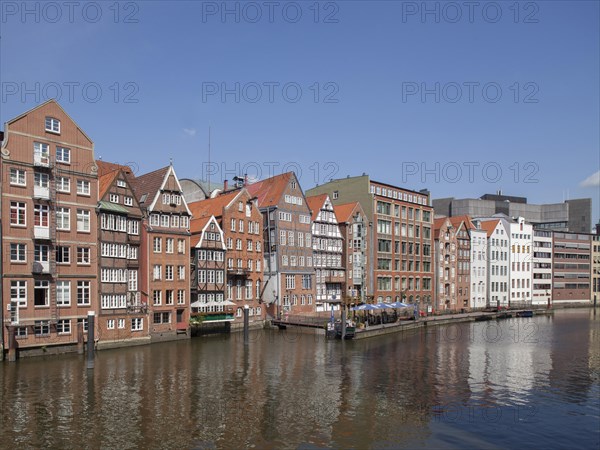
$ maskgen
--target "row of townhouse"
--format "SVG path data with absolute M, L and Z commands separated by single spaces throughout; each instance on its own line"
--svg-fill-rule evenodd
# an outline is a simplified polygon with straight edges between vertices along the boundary
M 108 347 L 190 337 L 190 317 L 197 314 L 205 321 L 226 321 L 238 328 L 243 322 L 243 311 L 246 306 L 253 326 L 261 326 L 267 318 L 322 313 L 340 308 L 340 304 L 401 301 L 419 305 L 431 312 L 523 304 L 589 301 L 600 293 L 600 244 L 596 236 L 536 229 L 522 218 L 514 220 L 504 215 L 476 218 L 465 216 L 435 218 L 428 190 L 413 191 L 373 180 L 367 175 L 334 180 L 304 192 L 293 171 L 250 184 L 245 176 L 220 186 L 178 179 L 172 164 L 144 175 L 134 174 L 130 167 L 95 159 L 93 142 L 55 101 L 51 100 L 8 122 L 1 136 L 1 197 L 2 286 L 0 299 L 3 347 L 24 349 L 71 345 L 85 340 L 88 312 L 95 313 L 97 347 Z
M 436 298 L 433 307 L 439 311 L 491 307 L 524 306 L 590 302 L 598 298 L 598 268 L 598 235 L 536 229 L 522 217 L 514 219 L 500 214 L 493 217 L 473 219 L 467 216 L 441 217 L 435 219 Z

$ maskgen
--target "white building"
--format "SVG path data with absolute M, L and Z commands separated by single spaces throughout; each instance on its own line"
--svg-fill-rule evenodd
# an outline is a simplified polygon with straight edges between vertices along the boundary
M 514 221 L 510 221 L 510 272 L 509 276 L 510 280 L 510 303 L 526 303 L 531 304 L 532 300 L 533 260 L 533 228 L 531 224 L 527 223 L 523 217 L 519 217 Z
M 532 301 L 532 305 L 548 305 L 551 298 L 552 290 L 552 254 L 553 250 L 552 237 L 552 231 L 533 229 L 533 263 L 532 274 L 533 272 Z
M 345 273 L 342 263 L 343 249 L 343 239 L 331 200 L 327 194 L 323 194 L 305 198 L 312 215 L 312 240 L 316 281 L 316 312 L 338 309 L 345 291 L 344 287 Z
M 487 263 L 488 259 L 487 236 L 487 231 L 481 228 L 481 223 L 477 221 L 470 221 L 466 224 L 469 232 L 471 243 L 471 254 L 470 277 L 471 283 L 469 308 L 483 308 L 487 306 Z
M 498 218 L 490 218 L 486 219 L 481 219 L 481 227 L 486 233 L 487 239 L 487 307 L 509 306 L 509 247 L 510 235 L 507 222 Z

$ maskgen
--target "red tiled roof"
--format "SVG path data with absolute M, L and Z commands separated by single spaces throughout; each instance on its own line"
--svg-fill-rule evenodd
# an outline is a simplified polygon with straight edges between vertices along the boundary
M 148 208 L 150 206 L 161 186 L 169 169 L 169 165 L 165 167 L 131 179 L 130 182 L 137 198 L 140 203 L 140 206 Z M 144 194 L 148 194 L 146 197 L 142 203 L 141 199 Z
M 133 174 L 130 167 L 104 161 L 100 160 L 96 160 L 96 164 L 98 168 L 99 190 L 99 199 L 102 199 L 110 187 L 113 183 L 115 178 L 118 176 L 120 171 L 122 171 L 126 174 Z
M 216 197 L 189 203 L 188 206 L 192 214 L 192 218 L 190 226 L 192 233 L 199 233 L 205 225 L 207 220 L 212 216 L 218 218 L 222 216 L 224 207 L 228 205 L 240 192 L 239 190 L 227 192 Z
M 454 226 L 458 229 L 463 222 L 467 230 L 473 229 L 477 229 L 476 228 L 471 221 L 471 217 L 467 215 L 460 215 L 462 216 L 458 216 L 450 217 L 450 220 L 453 226 Z
M 481 228 L 487 232 L 487 236 L 490 237 L 493 232 L 500 221 L 501 220 L 492 220 L 488 221 L 482 221 L 481 224 Z
M 293 172 L 288 172 L 246 186 L 246 188 L 252 197 L 257 197 L 259 207 L 268 207 L 277 205 L 281 198 L 286 187 L 293 175 Z
M 359 202 L 354 202 L 338 205 L 334 205 L 334 210 L 338 223 L 347 223 L 351 220 L 352 214 Z
M 306 197 L 306 201 L 307 205 L 311 211 L 313 221 L 316 219 L 320 210 L 323 206 L 329 194 L 320 194 L 314 196 Z
M 440 218 L 435 218 L 434 221 L 434 235 L 436 236 L 438 235 L 441 228 L 445 225 L 447 220 L 448 220 L 448 217 L 442 217 Z
M 207 223 L 211 220 L 212 216 L 206 216 L 195 220 L 192 220 L 190 224 L 190 230 L 192 234 L 190 242 L 191 246 L 194 247 L 197 245 L 200 239 L 202 230 L 203 230 Z

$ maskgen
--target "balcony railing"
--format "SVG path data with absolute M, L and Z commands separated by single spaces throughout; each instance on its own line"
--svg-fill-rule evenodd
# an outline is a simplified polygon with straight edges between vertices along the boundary
M 32 273 L 37 274 L 46 274 L 50 273 L 50 263 L 47 261 L 34 261 L 33 264 L 32 269 Z
M 43 239 L 47 240 L 50 239 L 50 232 L 48 227 L 36 226 L 34 226 L 34 238 L 37 239 Z
M 37 199 L 46 199 L 46 200 L 50 199 L 50 191 L 48 187 L 34 186 L 34 193 L 33 197 Z
M 48 155 L 42 154 L 35 154 L 34 157 L 34 166 L 43 167 L 50 167 L 50 160 Z
M 250 272 L 249 269 L 243 268 L 228 268 L 227 270 L 228 274 L 233 275 L 243 276 L 247 276 Z

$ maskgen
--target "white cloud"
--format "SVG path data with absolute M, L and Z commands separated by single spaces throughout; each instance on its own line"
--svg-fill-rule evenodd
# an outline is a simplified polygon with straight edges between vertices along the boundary
M 585 188 L 588 187 L 596 187 L 600 186 L 600 170 L 598 171 L 587 178 L 580 183 L 580 186 Z
M 197 131 L 195 130 L 197 129 L 192 129 L 184 128 L 183 130 L 185 134 L 187 134 L 189 136 L 195 136 Z

